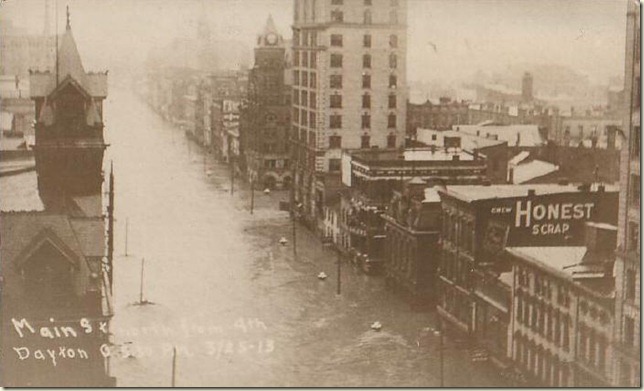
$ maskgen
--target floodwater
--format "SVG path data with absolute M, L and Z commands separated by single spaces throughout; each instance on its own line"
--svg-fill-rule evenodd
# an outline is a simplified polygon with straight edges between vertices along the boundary
M 176 352 L 175 379 L 176 386 L 428 386 L 440 385 L 439 339 L 433 331 L 433 313 L 415 312 L 385 286 L 382 278 L 366 276 L 345 263 L 341 272 L 341 295 L 336 294 L 337 270 L 335 252 L 323 246 L 305 227 L 297 226 L 297 256 L 293 254 L 292 225 L 287 212 L 278 211 L 278 201 L 288 199 L 288 192 L 255 193 L 255 214 L 250 214 L 249 188 L 237 179 L 231 196 L 229 170 L 186 139 L 182 132 L 163 120 L 131 92 L 112 90 L 105 104 L 105 131 L 107 142 L 106 167 L 112 159 L 116 180 L 116 213 L 113 339 L 111 371 L 119 386 L 163 387 L 172 385 L 174 348 Z M 446 386 L 503 386 L 488 365 L 472 362 L 466 349 L 448 341 L 444 350 L 444 381 Z M 369 327 L 377 320 L 384 326 L 378 333 Z M 324 282 L 316 277 L 321 271 L 329 276 Z M 285 247 L 278 242 L 282 236 L 289 240 Z M 139 305 L 141 297 L 152 304 Z

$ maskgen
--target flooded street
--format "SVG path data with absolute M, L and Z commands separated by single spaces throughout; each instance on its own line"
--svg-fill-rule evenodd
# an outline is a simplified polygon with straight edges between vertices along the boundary
M 231 197 L 229 170 L 187 140 L 182 131 L 165 122 L 130 92 L 111 90 L 105 106 L 107 150 L 106 165 L 113 160 L 116 183 L 116 217 L 113 338 L 111 369 L 121 387 L 145 386 L 162 387 L 171 385 L 173 348 L 177 349 L 176 386 L 438 386 L 440 381 L 439 340 L 429 328 L 434 326 L 433 314 L 413 311 L 384 285 L 382 278 L 366 276 L 345 263 L 341 274 L 342 294 L 336 295 L 336 255 L 302 226 L 297 227 L 297 257 L 292 253 L 292 226 L 288 213 L 277 210 L 279 200 L 288 200 L 288 192 L 255 193 L 255 214 L 249 214 L 249 187 L 238 179 Z M 486 364 L 471 363 L 467 350 L 447 342 L 445 354 L 445 386 L 479 386 L 502 385 Z M 383 324 L 382 332 L 371 331 L 370 325 L 377 320 Z M 329 276 L 324 282 L 316 277 L 322 270 Z M 278 243 L 281 236 L 290 239 L 285 247 Z M 152 304 L 136 305 L 141 296 Z M 145 259 L 142 290 L 141 285 L 142 259 Z

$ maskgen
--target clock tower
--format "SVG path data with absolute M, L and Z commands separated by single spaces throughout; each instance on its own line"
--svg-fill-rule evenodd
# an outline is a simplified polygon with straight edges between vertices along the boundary
M 290 86 L 286 84 L 285 74 L 289 71 L 286 58 L 286 49 L 283 38 L 276 29 L 273 19 L 270 15 L 263 30 L 258 36 L 255 51 L 255 63 L 249 74 L 249 87 L 248 104 L 243 113 L 241 119 L 243 148 L 247 159 L 247 173 L 250 179 L 263 188 L 284 187 L 290 186 L 291 178 L 289 167 L 288 145 L 290 117 Z

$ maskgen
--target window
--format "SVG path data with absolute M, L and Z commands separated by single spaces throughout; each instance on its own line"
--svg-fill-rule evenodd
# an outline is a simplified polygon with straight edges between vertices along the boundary
M 309 44 L 309 33 L 308 31 L 304 31 L 302 34 L 302 46 L 308 46 Z
M 301 106 L 305 106 L 306 108 L 308 101 L 308 92 L 304 90 L 302 90 L 301 93 L 301 97 L 300 102 Z
M 310 98 L 309 107 L 311 108 L 315 108 L 317 103 L 316 94 L 315 92 L 311 92 L 309 98 Z
M 331 37 L 331 46 L 340 47 L 344 46 L 343 45 L 343 36 L 340 34 L 332 34 Z
M 396 135 L 391 134 L 387 136 L 387 147 L 390 148 L 395 148 L 396 146 Z
M 301 85 L 304 87 L 308 87 L 308 72 L 302 72 L 301 77 L 302 77 L 301 81 Z
M 299 105 L 299 90 L 295 89 L 293 91 L 293 104 L 298 105 Z
M 363 37 L 363 47 L 368 48 L 370 48 L 372 40 L 371 39 L 371 35 L 369 34 L 365 34 Z
M 634 206 L 639 206 L 640 204 L 640 175 L 635 174 L 631 174 L 631 185 L 630 204 Z
M 394 34 L 391 34 L 389 38 L 389 44 L 391 48 L 397 48 L 398 46 L 398 36 Z
M 329 147 L 333 149 L 337 149 L 341 148 L 341 136 L 335 135 L 329 137 Z
M 389 20 L 391 24 L 397 24 L 398 22 L 398 16 L 397 11 L 393 10 L 395 11 L 390 11 L 389 16 Z
M 366 114 L 363 114 L 361 118 L 361 124 L 363 129 L 369 129 L 371 126 L 370 119 L 371 119 L 370 115 Z
M 395 109 L 397 105 L 397 98 L 395 94 L 390 94 L 388 97 L 388 107 L 391 109 Z M 435 136 L 436 135 L 432 136 L 435 137 Z
M 372 22 L 372 14 L 370 10 L 365 10 L 364 12 L 363 19 L 363 23 L 366 24 L 371 24 Z
M 295 86 L 298 86 L 299 84 L 299 78 L 300 72 L 298 70 L 294 70 L 293 73 L 293 82 Z
M 317 88 L 317 84 L 316 73 L 311 71 L 309 80 L 310 86 L 310 88 Z M 312 59 L 314 58 L 316 57 L 312 57 Z
M 362 97 L 362 108 L 366 108 L 365 109 L 371 108 L 371 102 L 370 95 L 368 94 L 364 94 Z
M 390 54 L 389 59 L 389 67 L 393 69 L 396 69 L 397 67 L 397 56 L 394 54 Z
M 330 59 L 330 66 L 333 68 L 341 68 L 342 66 L 342 54 L 334 53 L 332 53 Z
M 389 80 L 389 88 L 396 88 L 397 86 L 397 79 L 396 75 L 390 75 Z
M 641 134 L 641 130 L 640 126 L 634 126 L 633 129 L 633 142 L 631 143 L 632 147 L 632 154 L 631 158 L 636 158 L 636 159 L 640 157 L 640 146 Z
M 330 107 L 333 108 L 342 108 L 342 95 L 336 94 L 330 96 Z
M 309 115 L 309 126 L 313 128 L 315 128 L 316 122 L 316 113 L 314 112 L 310 112 Z
M 628 345 L 634 345 L 635 341 L 635 328 L 634 319 L 629 317 L 625 317 L 624 328 L 624 341 L 628 347 Z
M 302 51 L 302 67 L 308 67 L 309 65 L 309 55 L 307 51 Z
M 300 121 L 300 125 L 305 126 L 307 126 L 307 122 L 308 118 L 307 111 L 305 110 L 301 110 Z
M 316 68 L 317 66 L 317 55 L 315 51 L 312 51 L 310 54 L 310 67 L 312 68 Z
M 342 87 L 342 75 L 331 75 L 330 78 L 330 88 L 341 89 Z
M 371 55 L 367 54 L 364 54 L 363 57 L 363 68 L 371 68 Z
M 294 51 L 293 59 L 294 61 L 294 66 L 299 66 L 300 64 L 300 52 L 296 50 L 297 51 Z
M 640 242 L 639 233 L 639 225 L 635 222 L 628 222 L 628 238 L 627 247 L 628 251 L 635 251 L 640 252 L 638 246 Z
M 329 171 L 332 172 L 337 172 L 341 171 L 341 160 L 339 159 L 329 159 Z
M 361 147 L 362 149 L 366 149 L 370 148 L 370 136 L 368 135 L 365 135 L 361 136 Z
M 371 88 L 371 76 L 367 74 L 363 74 L 362 79 L 362 87 L 365 88 Z
M 314 47 L 317 46 L 317 31 L 312 31 L 310 34 L 310 46 Z
M 396 115 L 394 114 L 389 114 L 388 117 L 388 128 L 396 128 L 396 121 L 397 123 Z
M 343 12 L 338 10 L 335 10 L 331 12 L 331 18 L 332 22 L 343 22 Z
M 334 129 L 340 129 L 342 126 L 342 116 L 340 115 L 330 115 L 329 118 L 329 128 Z
M 630 269 L 626 271 L 625 292 L 626 299 L 627 299 L 631 300 L 635 298 L 636 284 L 636 274 L 634 270 Z

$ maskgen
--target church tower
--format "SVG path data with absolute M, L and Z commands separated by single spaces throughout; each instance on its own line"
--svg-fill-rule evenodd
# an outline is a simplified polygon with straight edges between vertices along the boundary
M 35 103 L 35 154 L 39 193 L 47 209 L 64 209 L 74 197 L 100 196 L 103 182 L 102 169 L 103 154 L 106 147 L 103 135 L 103 101 L 107 95 L 107 72 L 99 73 L 89 73 L 85 71 L 72 33 L 68 10 L 66 28 L 57 51 L 54 72 L 30 72 L 30 94 Z

